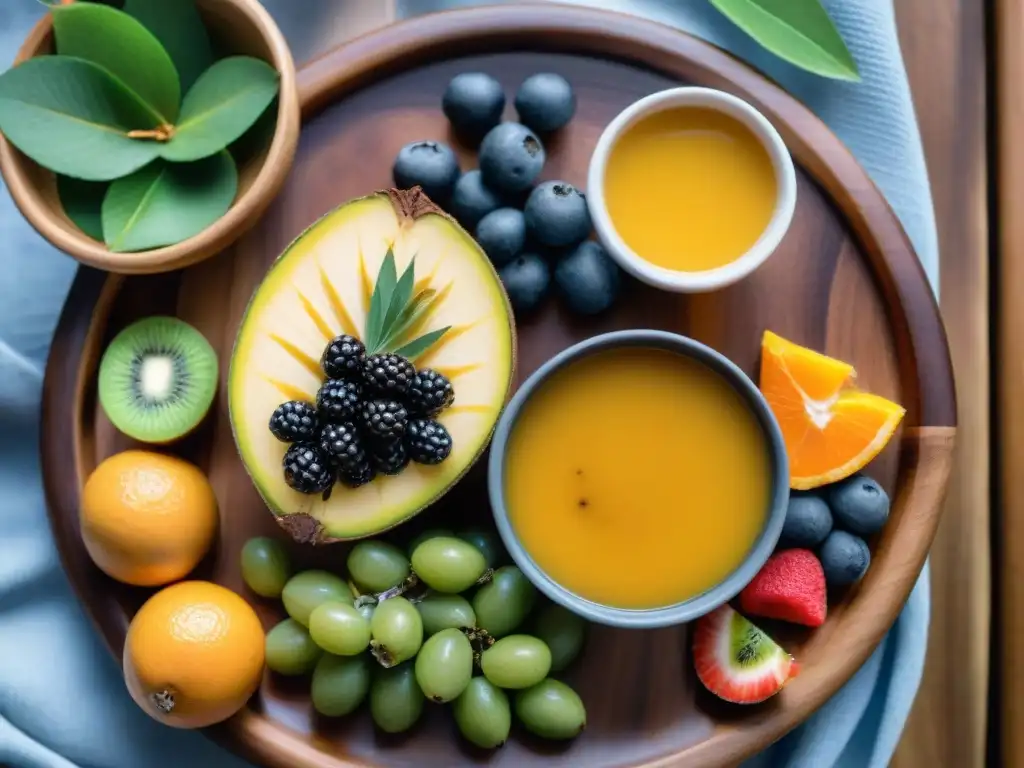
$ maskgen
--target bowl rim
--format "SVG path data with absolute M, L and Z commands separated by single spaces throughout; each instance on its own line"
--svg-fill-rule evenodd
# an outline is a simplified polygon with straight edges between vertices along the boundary
M 229 245 L 253 225 L 279 192 L 291 168 L 297 148 L 300 130 L 300 106 L 295 62 L 285 37 L 270 14 L 258 0 L 218 0 L 239 10 L 252 28 L 267 45 L 270 63 L 281 75 L 277 103 L 278 115 L 273 134 L 262 163 L 247 190 L 237 197 L 228 211 L 205 229 L 185 240 L 169 246 L 136 252 L 116 253 L 84 233 L 65 224 L 66 214 L 50 209 L 28 169 L 37 165 L 0 134 L 0 172 L 20 213 L 40 235 L 54 246 L 83 264 L 119 274 L 145 274 L 169 271 L 193 265 L 215 254 Z M 52 14 L 45 14 L 25 38 L 11 67 L 40 54 L 40 48 L 52 33 Z
M 770 121 L 748 102 L 724 91 L 700 86 L 681 86 L 656 92 L 634 102 L 619 113 L 605 128 L 598 140 L 588 166 L 586 200 L 595 231 L 605 248 L 620 266 L 639 280 L 663 290 L 683 293 L 711 291 L 739 281 L 762 265 L 776 249 L 790 227 L 796 208 L 797 186 L 794 162 L 785 142 Z M 745 253 L 724 265 L 708 270 L 687 272 L 658 266 L 643 258 L 629 247 L 615 228 L 607 209 L 604 192 L 604 181 L 608 160 L 616 144 L 625 132 L 642 119 L 666 110 L 685 106 L 711 108 L 734 118 L 751 130 L 769 154 L 776 177 L 776 203 L 770 220 L 758 239 Z
M 736 364 L 712 348 L 689 337 L 669 331 L 630 329 L 599 334 L 573 345 L 551 357 L 524 381 L 504 411 L 495 430 L 488 459 L 488 496 L 498 533 L 516 565 L 544 595 L 571 611 L 593 622 L 616 627 L 642 629 L 664 627 L 692 621 L 733 599 L 753 578 L 772 554 L 781 534 L 790 494 L 788 459 L 782 434 L 774 415 L 757 386 Z M 599 604 L 581 596 L 557 583 L 540 568 L 522 545 L 511 524 L 504 498 L 505 467 L 509 437 L 526 402 L 551 375 L 571 363 L 596 352 L 628 346 L 664 349 L 695 359 L 720 375 L 740 394 L 761 425 L 772 462 L 773 489 L 763 529 L 743 560 L 732 572 L 714 586 L 679 603 L 655 609 L 627 609 Z

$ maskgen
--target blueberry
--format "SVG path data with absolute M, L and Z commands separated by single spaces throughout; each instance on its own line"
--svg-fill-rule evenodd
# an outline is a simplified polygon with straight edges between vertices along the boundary
M 521 254 L 500 270 L 499 274 L 514 310 L 518 314 L 531 312 L 537 308 L 548 293 L 551 281 L 550 269 L 546 261 L 536 254 Z
M 457 219 L 461 225 L 472 232 L 482 217 L 500 207 L 502 202 L 498 194 L 485 185 L 480 171 L 474 169 L 467 172 L 461 176 L 455 184 L 449 204 L 450 213 Z
M 591 228 L 591 221 L 585 197 L 575 186 L 563 181 L 547 181 L 537 186 L 531 193 L 525 204 L 524 212 L 529 236 L 538 243 L 544 246 L 554 248 L 565 248 L 581 242 L 589 235 Z
M 829 488 L 828 499 L 835 522 L 838 527 L 860 536 L 869 536 L 879 531 L 885 524 L 889 516 L 890 502 L 888 495 L 877 482 L 864 475 L 855 475 Z
M 555 269 L 555 282 L 560 295 L 572 311 L 584 315 L 593 315 L 604 311 L 612 304 L 619 294 L 622 281 L 619 267 L 607 254 L 602 246 L 593 241 L 587 241 L 582 243 L 573 251 L 558 263 Z
M 833 530 L 825 540 L 818 553 L 825 574 L 827 585 L 836 587 L 850 585 L 859 580 L 867 570 L 870 563 L 870 552 L 867 543 L 862 539 L 843 530 Z
M 460 174 L 457 157 L 452 149 L 444 143 L 432 141 L 420 141 L 408 144 L 399 151 L 393 166 L 393 175 L 396 186 L 403 189 L 420 186 L 428 197 L 438 203 L 447 200 Z
M 449 83 L 442 98 L 442 110 L 450 122 L 453 129 L 461 138 L 478 142 L 485 134 L 499 123 L 505 104 L 505 95 L 499 82 L 489 75 L 478 72 L 457 74 Z
M 797 547 L 812 548 L 821 544 L 832 530 L 833 524 L 832 514 L 826 501 L 816 494 L 794 494 L 790 496 L 779 544 L 784 547 Z
M 506 121 L 491 129 L 483 139 L 479 152 L 479 164 L 484 180 L 488 186 L 500 193 L 515 193 L 528 189 L 540 174 L 545 161 L 545 151 L 540 139 L 524 125 Z
M 561 128 L 570 121 L 576 110 L 576 98 L 570 83 L 560 75 L 549 73 L 538 73 L 526 79 L 521 85 L 515 97 L 515 107 L 520 120 L 523 124 L 540 133 L 550 132 Z
M 477 225 L 476 239 L 495 266 L 502 267 L 523 251 L 526 237 L 526 228 L 524 214 L 517 209 L 505 207 L 495 210 L 483 217 Z

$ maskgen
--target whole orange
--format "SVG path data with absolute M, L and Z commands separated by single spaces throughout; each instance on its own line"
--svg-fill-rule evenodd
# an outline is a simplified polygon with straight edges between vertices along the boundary
M 128 690 L 138 705 L 157 721 L 176 728 L 201 728 L 223 721 L 239 710 L 256 690 L 262 678 L 265 637 L 260 620 L 250 605 L 241 597 L 225 587 L 207 581 L 184 581 L 162 589 L 146 601 L 132 619 L 124 644 L 123 671 Z
M 79 519 L 82 538 L 89 555 L 99 568 L 118 581 L 139 586 L 158 586 L 183 578 L 198 564 L 211 545 L 217 529 L 218 515 L 216 499 L 207 477 L 194 465 L 177 457 L 141 450 L 129 450 L 111 456 L 99 464 L 88 478 L 82 491 Z

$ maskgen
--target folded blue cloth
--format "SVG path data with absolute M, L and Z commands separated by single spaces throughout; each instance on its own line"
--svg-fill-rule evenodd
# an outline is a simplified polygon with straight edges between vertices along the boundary
M 0 765 L 28 768 L 140 768 L 167 764 L 214 768 L 243 768 L 247 765 L 196 733 L 165 729 L 142 713 L 126 695 L 118 664 L 105 651 L 72 593 L 56 556 L 46 518 L 38 461 L 37 431 L 42 370 L 57 316 L 74 274 L 75 263 L 41 240 L 21 218 L 5 190 L 0 197 L 0 241 L 6 244 L 0 280 L 0 659 Z M 937 285 L 938 265 L 934 219 L 922 150 L 898 43 L 891 0 L 831 0 L 829 9 L 860 67 L 864 80 L 859 84 L 836 83 L 808 75 L 767 54 L 717 14 L 704 0 L 586 0 L 584 4 L 631 12 L 686 29 L 742 57 L 774 78 L 817 112 L 849 146 L 885 194 L 907 229 L 933 285 Z M 900 617 L 876 652 L 850 682 L 803 726 L 747 764 L 753 766 L 883 768 L 891 758 L 920 681 L 924 661 L 929 606 L 928 573 L 926 568 Z M 333 44 L 326 21 L 344 0 L 297 3 L 292 0 L 263 0 L 281 24 L 300 60 Z M 14 0 L 0 4 L 0 61 L 5 67 L 43 8 L 29 0 Z M 456 0 L 396 0 L 400 16 L 477 3 Z M 378 0 L 355 0 L 368 8 Z

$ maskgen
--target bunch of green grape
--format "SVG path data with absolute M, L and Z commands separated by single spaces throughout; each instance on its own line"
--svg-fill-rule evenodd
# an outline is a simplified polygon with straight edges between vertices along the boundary
M 272 671 L 285 675 L 312 675 L 311 698 L 314 709 L 324 716 L 347 716 L 368 699 L 373 722 L 386 733 L 401 733 L 415 726 L 427 701 L 450 703 L 458 728 L 465 738 L 481 748 L 497 748 L 507 741 L 514 713 L 528 731 L 547 739 L 572 739 L 586 727 L 586 710 L 575 690 L 548 675 L 564 671 L 580 653 L 588 631 L 585 620 L 556 604 L 539 604 L 537 591 L 517 566 L 505 564 L 506 555 L 495 534 L 477 529 L 457 535 L 447 531 L 429 531 L 414 539 L 407 553 L 383 540 L 364 540 L 354 545 L 347 558 L 348 581 L 325 570 L 308 570 L 293 574 L 284 547 L 272 538 L 259 537 L 247 541 L 241 553 L 242 574 L 247 586 L 260 596 L 281 599 L 288 616 L 266 634 L 266 664 Z

